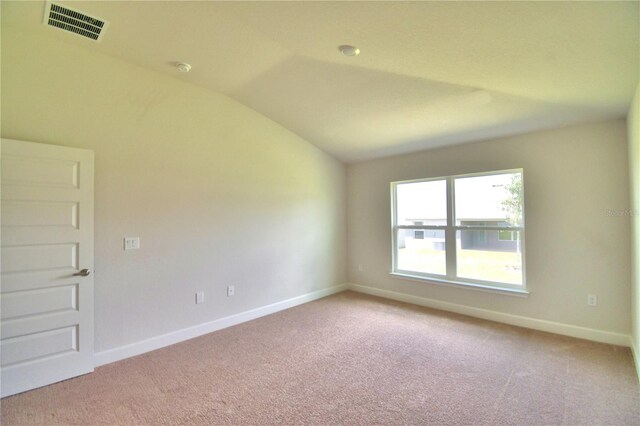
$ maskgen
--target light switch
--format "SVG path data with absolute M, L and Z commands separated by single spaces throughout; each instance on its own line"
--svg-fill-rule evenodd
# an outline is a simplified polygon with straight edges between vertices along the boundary
M 124 240 L 124 250 L 136 250 L 140 248 L 140 238 L 138 237 L 125 237 Z

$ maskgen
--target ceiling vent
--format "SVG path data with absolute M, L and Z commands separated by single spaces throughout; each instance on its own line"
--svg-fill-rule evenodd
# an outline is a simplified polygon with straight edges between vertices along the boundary
M 47 2 L 45 7 L 44 24 L 50 26 L 96 41 L 101 40 L 108 25 L 108 22 L 99 18 L 93 17 L 73 9 L 58 4 Z

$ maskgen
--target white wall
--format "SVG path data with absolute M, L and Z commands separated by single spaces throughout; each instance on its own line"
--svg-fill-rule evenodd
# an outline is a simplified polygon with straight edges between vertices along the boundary
M 632 245 L 632 337 L 634 344 L 636 359 L 636 366 L 640 378 L 640 332 L 640 84 L 636 91 L 635 97 L 629 112 L 627 122 L 628 122 L 629 146 L 628 152 L 629 158 L 629 167 L 631 203 L 630 215 L 632 224 L 632 231 L 631 235 Z
M 344 282 L 347 240 L 350 282 L 512 314 L 623 333 L 631 332 L 630 215 L 607 216 L 604 211 L 630 208 L 625 121 L 598 123 L 372 161 L 348 166 L 348 183 L 344 166 L 279 125 L 224 96 L 75 46 L 2 28 L 2 137 L 93 149 L 96 153 L 96 351 L 102 351 Z M 532 294 L 526 299 L 396 279 L 390 276 L 389 181 L 511 168 L 525 168 L 527 235 L 527 280 Z M 638 113 L 629 113 L 629 132 L 634 206 L 638 209 Z M 636 347 L 640 339 L 638 273 L 635 269 L 634 319 Z M 123 235 L 140 235 L 143 248 L 137 252 L 122 251 Z M 598 294 L 600 307 L 586 307 L 586 293 Z M 207 303 L 194 305 L 194 292 L 205 290 Z M 227 284 L 237 285 L 235 298 L 224 296 Z M 345 205 L 349 198 L 348 241 Z M 639 241 L 636 215 L 635 244 Z
M 509 314 L 625 334 L 630 333 L 630 221 L 628 215 L 608 216 L 606 210 L 622 211 L 629 208 L 629 186 L 625 120 L 617 120 L 535 133 L 359 163 L 348 167 L 348 217 L 349 281 L 357 284 Z M 529 297 L 523 298 L 462 288 L 402 280 L 391 276 L 390 182 L 394 181 L 515 168 L 524 168 L 526 231 L 526 262 Z M 590 292 L 598 296 L 599 307 L 588 307 L 585 300 Z M 357 268 L 359 263 L 365 268 L 361 273 Z
M 269 119 L 222 95 L 88 50 L 49 39 L 41 39 L 6 27 L 2 29 L 2 137 L 37 142 L 93 149 L 96 157 L 95 218 L 96 273 L 95 278 L 95 327 L 96 351 L 102 351 L 345 282 L 346 233 L 345 166 Z M 141 236 L 141 250 L 123 252 L 124 236 Z M 196 290 L 206 291 L 206 304 L 194 304 Z M 226 285 L 236 285 L 236 297 L 226 298 Z

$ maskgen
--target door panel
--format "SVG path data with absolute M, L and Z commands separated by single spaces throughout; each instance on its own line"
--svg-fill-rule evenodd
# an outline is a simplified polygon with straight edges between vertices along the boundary
M 45 158 L 39 158 L 30 156 L 20 156 L 5 153 L 3 157 L 6 161 L 3 166 L 2 177 L 3 181 L 7 184 L 15 184 L 30 185 L 44 187 L 78 188 L 79 182 L 79 163 L 76 161 L 70 161 L 61 159 Z
M 0 315 L 2 320 L 9 320 L 33 315 L 44 314 L 69 310 L 77 310 L 78 305 L 77 300 L 78 285 L 63 285 L 55 287 L 30 290 L 11 292 L 3 294 L 1 300 L 1 308 Z
M 37 226 L 54 227 L 69 227 L 74 229 L 78 229 L 78 203 L 74 202 L 61 202 L 7 201 L 2 203 L 2 226 L 7 227 L 33 227 Z
M 78 268 L 78 243 L 61 243 L 59 244 L 38 244 L 19 246 L 7 246 L 3 248 L 2 257 L 2 272 L 5 274 L 34 272 L 39 271 L 46 271 L 65 270 L 71 272 L 75 272 Z
M 4 339 L 2 347 L 2 368 L 16 364 L 23 364 L 35 359 L 41 359 L 57 355 L 77 352 L 78 346 L 77 326 L 71 326 L 56 329 L 43 331 L 27 335 Z
M 2 309 L 0 317 L 1 391 L 3 397 L 93 371 L 93 173 L 94 164 L 93 151 L 2 139 L 1 149 L 1 223 L 2 227 L 0 304 Z M 73 275 L 86 267 L 92 274 L 86 277 Z

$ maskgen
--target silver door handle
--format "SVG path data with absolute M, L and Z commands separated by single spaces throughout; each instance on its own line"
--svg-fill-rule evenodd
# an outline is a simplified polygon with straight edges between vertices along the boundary
M 73 276 L 80 276 L 85 277 L 90 275 L 90 273 L 89 269 L 83 269 L 78 272 L 73 274 Z

